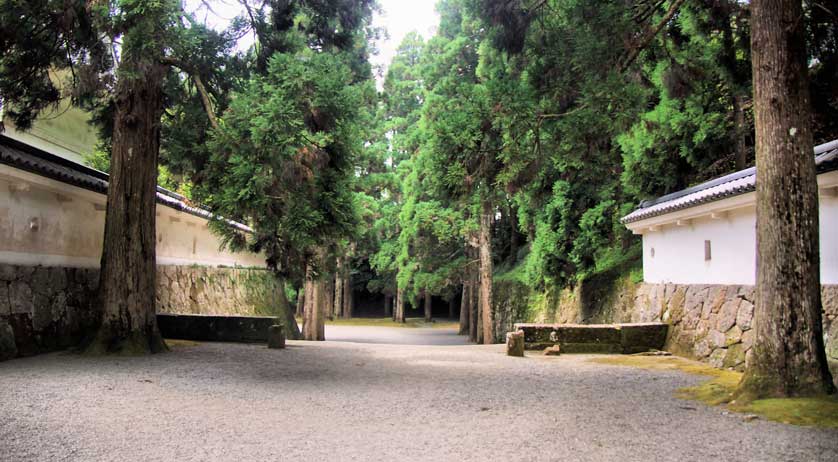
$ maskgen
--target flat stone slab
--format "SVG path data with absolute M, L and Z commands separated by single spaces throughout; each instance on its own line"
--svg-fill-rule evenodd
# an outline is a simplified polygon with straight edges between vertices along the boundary
M 281 322 L 276 317 L 256 316 L 199 315 L 187 314 L 165 314 L 157 313 L 158 326 L 164 338 L 187 340 L 251 343 L 266 343 L 268 339 L 268 334 L 270 327 Z
M 586 324 L 556 324 L 521 323 L 513 325 L 515 329 L 523 331 L 526 350 L 542 350 L 554 345 L 560 345 L 562 353 L 617 353 L 630 354 L 653 350 L 659 350 L 663 349 L 666 339 L 668 325 L 664 323 Z

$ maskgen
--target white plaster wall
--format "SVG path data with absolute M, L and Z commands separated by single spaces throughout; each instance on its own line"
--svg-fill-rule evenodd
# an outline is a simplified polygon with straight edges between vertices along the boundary
M 105 196 L 0 164 L 0 263 L 33 265 L 99 267 L 104 231 Z M 234 253 L 220 249 L 220 240 L 208 229 L 207 220 L 157 204 L 157 262 L 161 265 L 249 266 L 265 267 L 264 257 L 250 253 Z
M 717 219 L 706 217 L 697 218 L 682 226 L 670 225 L 659 226 L 657 231 L 643 233 L 643 256 L 644 278 L 646 282 L 660 283 L 711 284 L 753 284 L 755 280 L 755 216 L 752 208 L 730 211 L 725 218 Z M 705 240 L 711 240 L 711 260 L 705 261 Z
M 709 284 L 755 284 L 756 263 L 755 214 L 753 205 L 727 211 L 722 218 L 713 219 L 709 214 L 682 221 L 682 226 L 677 226 L 675 221 L 655 225 L 656 231 L 643 230 L 643 255 L 644 281 L 652 283 Z M 821 284 L 838 284 L 838 196 L 821 194 L 820 202 Z M 711 261 L 704 261 L 704 240 L 711 240 Z
M 820 198 L 820 236 L 821 258 L 821 280 L 822 284 L 838 284 L 838 197 L 834 196 L 826 196 L 822 195 Z

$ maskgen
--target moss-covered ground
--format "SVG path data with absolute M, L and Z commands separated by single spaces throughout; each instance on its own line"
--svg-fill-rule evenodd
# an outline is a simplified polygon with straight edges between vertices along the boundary
M 708 405 L 723 406 L 732 411 L 747 414 L 754 414 L 768 420 L 796 425 L 829 428 L 838 428 L 838 396 L 830 396 L 802 398 L 763 399 L 744 404 L 732 401 L 732 394 L 743 375 L 739 372 L 717 369 L 707 364 L 674 356 L 622 356 L 617 355 L 594 358 L 590 361 L 603 364 L 635 367 L 653 370 L 675 370 L 711 378 L 696 386 L 683 388 L 676 391 L 676 396 L 682 399 L 699 401 Z
M 165 342 L 168 347 L 173 350 L 182 348 L 198 346 L 200 342 L 188 340 L 172 339 L 165 339 Z
M 423 318 L 407 318 L 405 323 L 399 323 L 395 322 L 390 318 L 357 318 L 345 319 L 339 318 L 332 320 L 326 320 L 326 325 L 355 326 L 378 327 L 422 328 L 456 328 L 459 324 L 456 322 L 448 320 L 437 320 L 431 323 L 426 323 Z M 302 318 L 297 318 L 298 325 L 302 326 Z

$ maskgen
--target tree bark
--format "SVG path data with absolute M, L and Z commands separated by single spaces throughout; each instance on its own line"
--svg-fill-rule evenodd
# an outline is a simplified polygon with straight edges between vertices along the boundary
M 306 265 L 305 286 L 305 300 L 303 322 L 303 340 L 321 341 L 325 339 L 325 318 L 328 307 L 326 304 L 326 282 L 321 275 L 317 273 L 314 262 L 310 261 Z M 323 252 L 319 250 L 318 255 L 318 261 L 322 261 L 321 257 Z
M 736 93 L 732 98 L 734 114 L 735 150 L 735 166 L 737 170 L 744 170 L 747 166 L 747 145 L 746 141 L 747 131 L 744 107 L 744 97 Z
M 479 231 L 480 276 L 480 301 L 483 343 L 489 344 L 495 342 L 493 330 L 492 295 L 492 274 L 493 270 L 491 232 L 492 217 L 493 209 L 489 201 L 483 200 L 481 213 Z
M 469 278 L 464 278 L 462 291 L 458 335 L 467 335 L 469 332 L 469 325 L 471 306 L 470 301 Z
M 470 262 L 470 274 L 471 280 L 469 285 L 471 313 L 470 318 L 470 331 L 469 336 L 471 341 L 475 343 L 479 343 L 479 335 L 481 324 L 479 301 L 479 275 L 478 266 Z M 473 258 L 477 256 L 472 250 L 471 254 Z
M 433 321 L 432 312 L 432 296 L 426 290 L 424 293 L 424 319 L 427 324 Z
M 127 56 L 122 65 L 115 98 L 116 112 L 115 116 L 102 257 L 100 275 L 100 298 L 103 308 L 101 323 L 92 344 L 87 349 L 93 353 L 114 353 L 133 354 L 161 352 L 167 349 L 158 329 L 156 319 L 156 189 L 161 117 L 163 109 L 163 83 L 168 68 L 164 65 Z
M 481 297 L 480 290 L 481 288 L 479 278 L 475 285 L 475 289 L 474 290 L 476 298 L 475 306 L 476 312 L 475 311 L 476 326 L 474 342 L 478 344 L 482 344 L 484 336 L 483 328 L 483 324 L 482 307 L 480 301 Z
M 448 309 L 449 307 L 448 314 L 448 318 L 451 319 L 455 319 L 455 302 L 453 296 L 448 302 Z
M 519 246 L 518 232 L 517 215 L 511 204 L 509 207 L 510 241 L 510 260 L 513 264 L 517 261 L 517 257 Z
M 757 279 L 755 321 L 755 341 L 745 374 L 737 392 L 737 399 L 745 401 L 765 397 L 802 396 L 829 393 L 834 390 L 824 351 L 820 289 L 818 218 L 818 193 L 813 151 L 803 12 L 800 0 L 756 0 L 751 3 L 752 15 L 751 41 L 756 131 L 757 189 Z
M 333 308 L 332 312 L 334 317 L 339 317 L 343 316 L 342 307 L 343 309 L 343 299 L 344 285 L 342 264 L 341 259 L 338 259 L 337 271 L 335 277 L 334 300 Z
M 277 283 L 278 287 L 277 294 L 277 303 L 282 312 L 283 323 L 285 326 L 284 332 L 288 339 L 297 340 L 301 338 L 301 332 L 295 318 L 289 302 L 285 293 L 285 280 L 282 276 L 277 276 Z
M 399 288 L 397 290 L 395 314 L 395 322 L 405 323 L 405 303 L 403 289 Z
M 305 298 L 305 284 L 303 281 L 303 285 L 298 290 L 297 296 L 296 313 L 296 317 L 302 318 L 304 314 Z
M 324 287 L 325 295 L 324 306 L 327 319 L 333 320 L 335 317 L 334 309 L 335 295 L 336 275 L 333 274 L 324 280 Z
M 344 302 L 343 317 L 349 319 L 353 317 L 354 313 L 354 292 L 352 288 L 351 275 L 347 270 L 343 284 L 344 290 L 344 294 L 343 298 Z

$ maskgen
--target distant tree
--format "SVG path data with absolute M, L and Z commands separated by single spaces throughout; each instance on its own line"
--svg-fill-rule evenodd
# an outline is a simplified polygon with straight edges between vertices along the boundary
M 201 95 L 185 90 L 194 96 L 168 115 L 166 163 L 193 182 L 193 196 L 222 216 L 248 223 L 255 233 L 246 235 L 218 221 L 213 227 L 231 248 L 265 252 L 268 265 L 280 280 L 298 285 L 297 302 L 304 319 L 304 338 L 323 340 L 323 319 L 332 315 L 334 295 L 333 278 L 335 271 L 347 265 L 336 265 L 335 257 L 344 257 L 349 236 L 355 236 L 357 223 L 357 198 L 353 196 L 354 168 L 363 138 L 361 121 L 357 120 L 372 97 L 371 68 L 367 58 L 373 2 L 369 0 L 342 0 L 331 2 L 287 1 L 272 0 L 264 2 L 239 1 L 243 14 L 234 20 L 229 33 L 238 36 L 253 31 L 257 42 L 240 58 L 217 64 L 224 72 L 214 82 L 218 92 L 210 96 L 219 112 L 216 124 L 208 124 L 194 114 L 203 102 Z M 290 311 L 286 323 L 297 326 Z
M 737 392 L 740 400 L 768 397 L 803 396 L 835 392 L 826 359 L 822 329 L 818 203 L 818 190 L 814 160 L 805 32 L 802 3 L 798 0 L 757 0 L 752 2 L 751 39 L 756 129 L 757 201 L 757 285 L 753 355 L 746 364 L 746 370 Z

